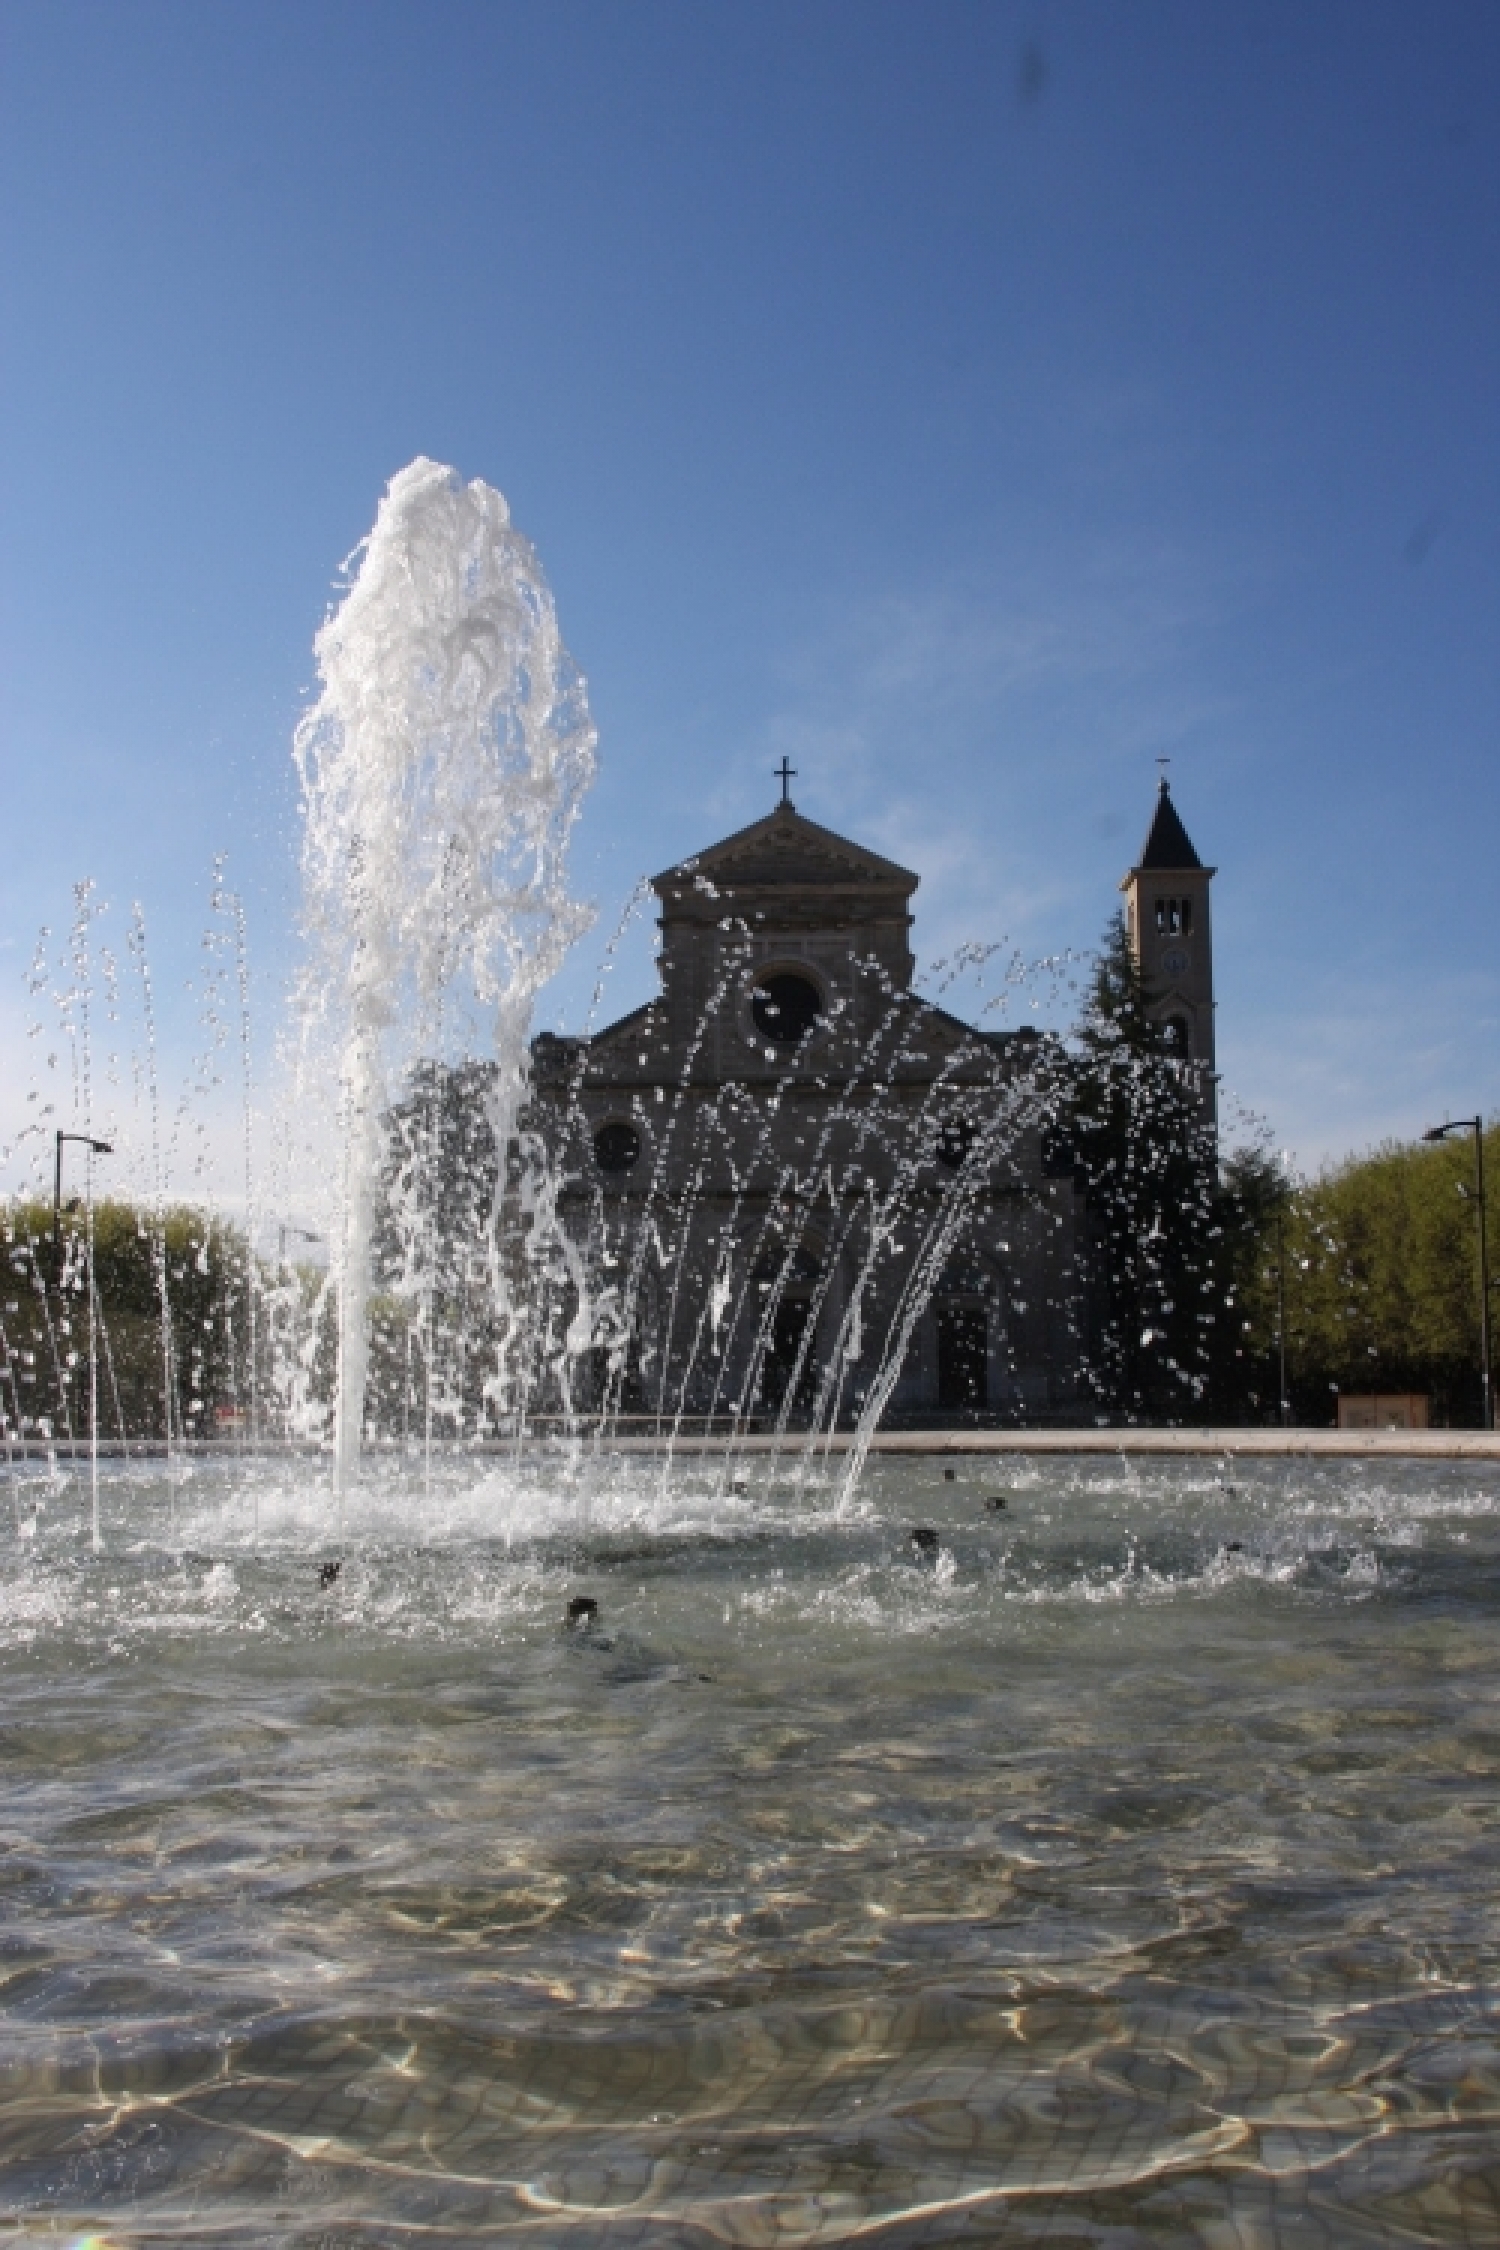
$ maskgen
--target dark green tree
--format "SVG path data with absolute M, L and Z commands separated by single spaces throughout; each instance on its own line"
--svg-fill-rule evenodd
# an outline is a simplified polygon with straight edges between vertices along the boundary
M 1277 1265 L 1287 1249 L 1294 1199 L 1293 1185 L 1265 1145 L 1251 1144 L 1231 1151 L 1221 1163 L 1215 1195 L 1215 1222 L 1211 1231 L 1214 1285 L 1204 1321 L 1208 1382 L 1206 1400 L 1210 1419 L 1222 1423 L 1273 1423 L 1279 1419 L 1280 1371 L 1277 1343 Z
M 123 1201 L 103 1200 L 94 1207 L 92 1240 L 93 1322 L 90 1318 L 90 1255 L 85 1216 L 71 1206 L 56 1229 L 50 1203 L 8 1204 L 0 1216 L 0 1247 L 7 1283 L 0 1323 L 0 1413 L 6 1426 L 23 1436 L 79 1434 L 88 1424 L 90 1338 L 99 1347 L 95 1374 L 100 1431 L 109 1438 L 211 1437 L 221 1433 L 224 1415 L 243 1415 L 249 1400 L 252 1262 L 243 1232 L 212 1213 L 183 1204 L 158 1214 Z
M 1207 1109 L 1201 1070 L 1173 1049 L 1169 1030 L 1152 1015 L 1153 996 L 1142 978 L 1119 914 L 1106 930 L 1076 1029 L 1070 1132 L 1085 1186 L 1089 1313 L 1085 1366 L 1096 1398 L 1106 1410 L 1133 1418 L 1181 1419 L 1205 1413 L 1220 1356 L 1225 1261 L 1216 1133 Z
M 1434 1146 L 1393 1141 L 1333 1164 L 1289 1191 L 1283 1220 L 1288 1375 L 1295 1420 L 1317 1425 L 1333 1421 L 1339 1393 L 1422 1393 L 1430 1398 L 1433 1421 L 1460 1426 L 1477 1422 L 1480 1411 L 1477 1231 L 1472 1145 L 1467 1139 Z M 1262 1247 L 1258 1276 L 1245 1293 L 1244 1313 L 1251 1326 L 1246 1346 L 1266 1364 L 1273 1355 L 1278 1314 L 1274 1225 Z M 1491 1273 L 1500 1272 L 1500 1213 L 1492 1196 L 1488 1213 Z M 1486 1168 L 1491 1178 L 1500 1178 L 1500 1124 L 1486 1132 Z

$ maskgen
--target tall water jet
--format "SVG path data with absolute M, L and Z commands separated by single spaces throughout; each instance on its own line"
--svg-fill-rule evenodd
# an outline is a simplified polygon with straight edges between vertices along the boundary
M 304 913 L 310 956 L 303 997 L 304 1028 L 324 1046 L 335 1074 L 339 1143 L 337 1198 L 329 1234 L 337 1309 L 336 1465 L 340 1491 L 357 1471 L 366 1392 L 372 1239 L 385 1116 L 413 1062 L 460 1035 L 488 1048 L 488 1123 L 503 1157 L 524 1091 L 533 998 L 590 919 L 565 885 L 566 844 L 593 775 L 596 738 L 583 679 L 564 645 L 543 568 L 498 490 L 420 457 L 392 479 L 371 532 L 347 563 L 348 589 L 315 640 L 322 692 L 297 729 L 294 747 L 304 797 Z

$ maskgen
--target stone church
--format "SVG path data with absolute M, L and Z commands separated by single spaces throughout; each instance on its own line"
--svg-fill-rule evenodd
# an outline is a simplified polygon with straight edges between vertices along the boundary
M 1086 1217 L 1071 1152 L 1059 1128 L 1069 1068 L 1060 1041 L 1029 1028 L 1002 1031 L 968 1024 L 912 990 L 915 873 L 796 812 L 782 771 L 783 799 L 769 815 L 657 876 L 660 990 L 657 997 L 584 1040 L 543 1034 L 533 1044 L 533 1100 L 547 1141 L 561 1155 L 559 1213 L 595 1326 L 573 1407 L 611 1417 L 835 1425 L 873 1408 L 895 1423 L 1063 1421 L 1084 1409 L 1080 1341 L 1087 1333 Z M 1214 1042 L 1208 882 L 1163 781 L 1145 847 L 1123 883 L 1127 927 L 1167 1040 L 1198 1067 L 1211 1106 Z

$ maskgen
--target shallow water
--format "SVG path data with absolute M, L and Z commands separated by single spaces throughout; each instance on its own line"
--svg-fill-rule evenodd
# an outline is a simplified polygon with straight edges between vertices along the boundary
M 339 1547 L 329 1493 L 309 1466 L 105 1472 L 105 1553 L 88 1550 L 86 1482 L 21 1474 L 0 1586 L 4 1785 L 0 1814 L 0 2165 L 11 2238 L 203 2243 L 870 2244 L 1494 2244 L 1500 2240 L 1500 1643 L 1500 1478 L 1491 1466 L 1003 1462 L 872 1463 L 858 1510 L 838 1521 L 818 1483 L 750 1464 L 745 1494 L 718 1491 L 706 1467 L 599 1464 L 380 1466 Z M 600 1603 L 593 1632 L 560 1625 L 577 1592 Z M 935 1561 L 912 1549 L 915 1523 L 940 1532 Z

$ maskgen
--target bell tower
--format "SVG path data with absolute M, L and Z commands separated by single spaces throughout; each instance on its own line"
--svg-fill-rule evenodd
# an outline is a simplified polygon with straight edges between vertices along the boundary
M 1201 863 L 1171 798 L 1169 782 L 1163 772 L 1151 825 L 1137 863 L 1122 880 L 1128 940 L 1147 993 L 1149 1012 L 1162 1026 L 1169 1044 L 1197 1069 L 1206 1118 L 1212 1121 L 1216 1114 L 1215 1040 L 1210 885 L 1216 870 Z

